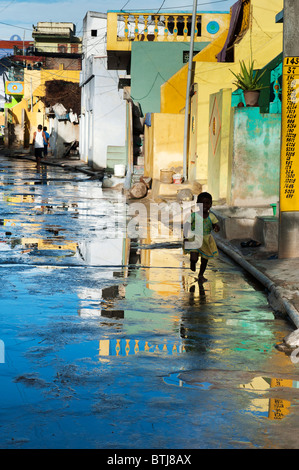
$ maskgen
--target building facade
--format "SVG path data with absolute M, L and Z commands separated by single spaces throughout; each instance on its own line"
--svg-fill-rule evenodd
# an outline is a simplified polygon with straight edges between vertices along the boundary
M 107 28 L 107 14 L 90 11 L 86 14 L 83 23 L 83 51 L 82 70 L 80 79 L 81 95 L 80 145 L 80 158 L 95 168 L 113 167 L 115 163 L 126 163 L 126 103 L 123 99 L 123 90 L 119 88 L 119 77 L 123 71 L 109 70 L 107 64 L 106 32 Z
M 11 97 L 11 103 L 5 106 L 5 146 L 28 149 L 37 126 L 40 124 L 47 127 L 50 134 L 50 143 L 52 152 L 55 157 L 61 157 L 64 153 L 66 144 L 79 139 L 79 129 L 78 122 L 73 122 L 67 117 L 64 121 L 56 116 L 55 112 L 49 112 L 50 108 L 47 102 L 47 83 L 54 82 L 63 85 L 70 83 L 79 89 L 79 80 L 81 67 L 80 38 L 75 37 L 75 26 L 70 23 L 38 23 L 38 28 L 34 27 L 33 35 L 36 41 L 25 50 L 18 50 L 11 60 L 15 66 L 11 80 L 6 82 L 6 89 Z M 67 116 L 79 103 L 78 116 L 80 112 L 80 97 L 76 100 L 76 93 L 73 93 L 73 100 L 64 101 L 67 106 L 66 112 Z M 69 46 L 63 50 L 58 48 L 62 43 Z M 60 97 L 58 92 L 57 103 Z M 76 47 L 72 47 L 73 43 Z

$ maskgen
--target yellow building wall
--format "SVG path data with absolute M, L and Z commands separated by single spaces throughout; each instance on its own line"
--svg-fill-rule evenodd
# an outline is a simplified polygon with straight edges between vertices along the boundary
M 161 86 L 161 94 L 160 109 L 161 113 L 184 113 L 185 108 L 186 94 L 187 82 L 188 68 L 188 64 L 187 64 L 182 68 L 166 82 Z
M 28 137 L 24 138 L 24 145 L 28 146 L 28 140 L 32 143 L 33 134 L 39 124 L 43 125 L 47 125 L 47 119 L 44 112 L 45 111 L 45 107 L 40 98 L 45 95 L 45 82 L 52 80 L 61 80 L 79 83 L 80 77 L 80 70 L 66 70 L 61 68 L 56 70 L 24 70 L 24 97 L 19 103 L 10 109 L 13 119 L 14 124 L 21 125 L 17 132 L 20 141 L 24 133 L 24 127 L 25 125 Z M 33 105 L 31 110 L 31 104 Z
M 161 87 L 161 113 L 184 113 L 185 107 L 186 94 L 187 84 L 188 64 L 183 67 L 164 84 Z M 196 57 L 200 57 L 200 61 L 213 62 L 217 62 L 217 58 L 216 56 L 222 49 L 225 43 L 227 36 L 229 25 L 227 29 L 217 38 L 200 52 Z
M 231 83 L 235 80 L 230 70 L 239 72 L 239 61 L 244 59 L 247 64 L 250 59 L 254 59 L 256 69 L 262 68 L 283 50 L 283 24 L 275 24 L 275 17 L 283 8 L 283 0 L 251 0 L 250 9 L 249 28 L 240 42 L 234 46 L 235 58 L 235 63 L 218 63 L 216 57 L 224 44 L 226 38 L 224 34 L 195 56 L 194 60 L 195 64 L 194 82 L 198 84 L 198 107 L 197 146 L 196 179 L 201 181 L 208 180 L 208 153 L 209 131 L 209 103 L 210 95 L 217 92 L 223 88 L 237 88 Z M 187 75 L 187 68 L 184 67 L 171 78 L 161 89 L 161 112 L 184 112 Z
M 152 147 L 146 149 L 145 162 L 145 173 L 146 175 L 158 180 L 160 179 L 160 169 L 168 169 L 182 166 L 184 132 L 184 115 L 176 114 L 171 114 L 153 113 L 151 119 L 151 128 L 147 129 L 147 131 L 151 137 Z M 146 173 L 151 170 L 151 173 Z
M 194 80 L 198 85 L 198 118 L 200 122 L 200 126 L 198 126 L 197 143 L 197 151 L 198 155 L 196 173 L 196 179 L 208 179 L 208 145 L 209 135 L 208 131 L 209 117 L 209 100 L 210 94 L 214 93 L 223 88 L 231 88 L 235 91 L 236 87 L 232 84 L 234 78 L 230 70 L 238 73 L 240 68 L 239 61 L 244 59 L 247 64 L 252 58 L 255 62 L 254 68 L 258 69 L 262 68 L 282 51 L 283 47 L 283 25 L 275 23 L 275 16 L 283 7 L 283 0 L 251 0 L 251 20 L 248 30 L 239 44 L 235 45 L 235 63 L 208 63 L 199 61 L 199 55 L 195 58 L 196 64 Z M 227 113 L 231 112 L 228 108 Z
M 70 81 L 72 82 L 79 83 L 80 77 L 80 70 L 69 70 L 61 68 L 62 69 L 46 70 L 25 70 L 24 75 L 24 99 L 31 100 L 31 93 L 35 99 L 40 97 L 45 95 L 45 81 L 58 80 Z M 37 100 L 34 100 L 33 105 L 35 106 Z

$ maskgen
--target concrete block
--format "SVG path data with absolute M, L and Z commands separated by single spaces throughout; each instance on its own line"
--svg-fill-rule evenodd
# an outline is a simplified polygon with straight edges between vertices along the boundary
M 254 230 L 256 224 L 256 220 L 258 216 L 265 217 L 270 216 L 272 212 L 272 208 L 269 206 L 250 207 L 228 206 L 213 206 L 212 211 L 216 216 L 218 218 L 221 229 L 221 236 L 225 237 L 227 240 L 238 239 L 257 239 Z
M 258 216 L 255 221 L 253 238 L 258 241 L 264 245 L 265 249 L 271 251 L 278 251 L 278 218 L 274 216 Z
M 247 218 L 241 217 L 230 217 L 222 213 L 212 209 L 212 211 L 218 219 L 221 230 L 221 236 L 227 239 L 227 240 L 249 238 L 253 238 L 254 219 Z

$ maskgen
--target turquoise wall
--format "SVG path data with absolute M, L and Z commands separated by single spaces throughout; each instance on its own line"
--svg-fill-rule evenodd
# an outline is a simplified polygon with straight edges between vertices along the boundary
M 231 177 L 230 204 L 236 206 L 240 205 L 247 206 L 265 205 L 277 202 L 279 195 L 280 157 L 281 114 L 260 114 L 260 108 L 256 107 L 248 108 L 234 108 L 233 125 L 233 145 L 231 167 Z
M 160 86 L 164 83 L 173 75 L 184 66 L 183 55 L 183 51 L 189 51 L 190 43 L 186 43 L 140 42 L 132 42 L 131 65 L 131 96 L 134 102 L 139 102 L 144 116 L 147 112 L 160 113 Z M 209 44 L 208 41 L 194 44 L 194 51 L 200 51 Z
M 262 113 L 281 113 L 282 78 L 282 68 L 283 54 L 281 53 L 267 64 L 264 68 L 262 68 L 259 72 L 264 74 L 261 81 L 264 87 L 261 91 L 259 99 L 259 106 Z M 242 90 L 238 89 L 233 92 L 232 97 L 232 107 L 236 107 L 240 101 L 245 105 L 244 95 Z

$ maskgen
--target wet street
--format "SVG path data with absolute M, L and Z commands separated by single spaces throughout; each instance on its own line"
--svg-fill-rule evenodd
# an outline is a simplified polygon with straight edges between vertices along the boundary
M 0 339 L 3 343 L 5 358 L 0 365 L 1 390 L 0 448 L 5 449 L 224 449 L 299 448 L 299 365 L 274 347 L 294 328 L 284 319 L 276 316 L 269 307 L 264 290 L 223 254 L 209 264 L 206 273 L 208 281 L 200 287 L 189 269 L 189 260 L 175 243 L 161 243 L 149 238 L 142 240 L 128 238 L 126 232 L 128 219 L 124 210 L 125 202 L 118 191 L 102 189 L 100 182 L 80 173 L 66 171 L 59 167 L 42 166 L 38 172 L 34 162 L 0 157 L 1 214 L 0 237 L 0 273 L 2 278 L 0 293 Z

